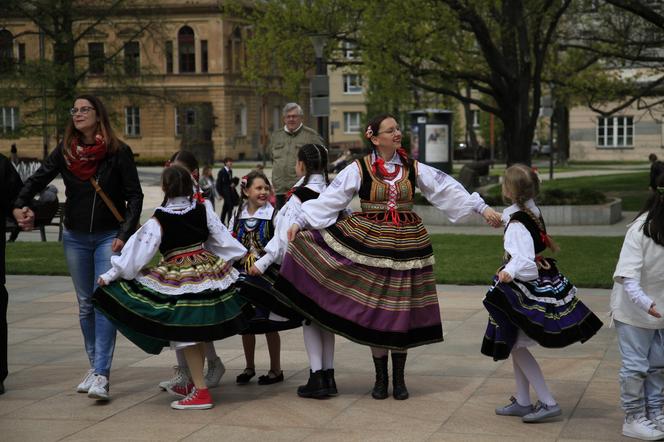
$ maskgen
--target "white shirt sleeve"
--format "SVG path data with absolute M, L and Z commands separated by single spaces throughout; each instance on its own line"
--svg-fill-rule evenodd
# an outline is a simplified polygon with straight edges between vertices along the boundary
M 100 277 L 108 283 L 121 278 L 128 280 L 134 279 L 142 268 L 149 263 L 157 251 L 161 242 L 162 231 L 159 222 L 154 218 L 150 218 L 130 237 L 124 246 L 120 255 L 115 255 L 111 257 L 111 268 Z
M 614 282 L 623 283 L 625 277 L 634 279 L 640 283 L 641 273 L 644 263 L 643 243 L 645 236 L 641 229 L 642 223 L 634 223 L 631 225 L 626 234 L 621 250 L 619 259 L 613 276 Z
M 288 247 L 288 229 L 301 214 L 302 208 L 302 202 L 296 195 L 292 195 L 284 206 L 280 210 L 275 217 L 274 224 L 274 235 L 264 248 L 264 255 L 255 262 L 256 266 L 263 274 L 269 266 L 275 262 L 280 263 Z
M 504 248 L 510 256 L 510 261 L 505 265 L 504 270 L 514 278 L 524 281 L 529 281 L 537 278 L 538 274 L 537 265 L 535 261 L 535 253 L 533 240 L 529 232 L 523 224 L 518 222 L 511 222 L 506 229 L 504 236 Z
M 419 188 L 426 199 L 434 206 L 443 212 L 451 222 L 456 222 L 473 213 L 481 214 L 488 206 L 484 201 L 479 194 L 475 192 L 471 194 L 457 181 L 452 177 L 437 169 L 418 162 L 418 174 L 417 179 Z
M 638 280 L 631 278 L 624 278 L 622 283 L 624 288 L 630 299 L 635 304 L 641 309 L 647 312 L 653 304 L 654 302 L 643 290 Z
M 336 222 L 340 212 L 347 208 L 354 196 L 359 190 L 361 183 L 361 175 L 358 164 L 354 162 L 342 170 L 328 187 L 315 199 L 307 201 L 303 203 L 301 212 L 294 218 L 293 223 L 297 224 L 302 227 L 316 229 L 322 229 L 328 227 Z
M 229 230 L 224 226 L 217 215 L 213 211 L 210 206 L 206 205 L 207 224 L 209 232 L 209 236 L 204 245 L 205 249 L 220 257 L 226 261 L 233 261 L 238 259 L 245 255 L 247 251 L 243 245 L 233 237 Z

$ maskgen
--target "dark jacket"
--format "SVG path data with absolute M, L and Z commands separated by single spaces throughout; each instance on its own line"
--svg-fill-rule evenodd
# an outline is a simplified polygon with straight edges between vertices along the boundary
M 29 177 L 15 202 L 14 207 L 28 206 L 34 196 L 48 185 L 60 173 L 65 185 L 66 204 L 64 225 L 67 229 L 82 232 L 101 232 L 120 228 L 117 238 L 126 242 L 137 227 L 142 208 L 143 195 L 136 167 L 130 147 L 122 143 L 120 149 L 114 154 L 107 156 L 100 164 L 95 176 L 101 188 L 114 203 L 117 209 L 124 218 L 124 222 L 120 224 L 102 199 L 97 194 L 89 181 L 82 181 L 70 172 L 66 165 L 62 150 L 62 143 L 53 151 L 33 175 Z
M 8 158 L 0 154 L 0 188 L 2 191 L 0 194 L 0 209 L 2 213 L 2 219 L 4 223 L 6 216 L 12 216 L 13 203 L 18 194 L 21 189 L 22 183 L 20 177 Z M 4 285 L 6 281 L 5 276 L 6 272 L 5 267 L 5 246 L 6 236 L 3 230 L 2 238 L 0 240 L 0 284 Z
M 230 203 L 232 199 L 231 194 L 231 188 L 232 170 L 228 172 L 224 166 L 218 173 L 216 184 L 216 189 L 219 194 L 226 202 Z

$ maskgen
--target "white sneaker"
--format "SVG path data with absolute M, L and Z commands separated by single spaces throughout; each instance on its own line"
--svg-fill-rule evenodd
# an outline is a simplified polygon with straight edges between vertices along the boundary
M 650 420 L 655 426 L 658 430 L 664 432 L 664 414 L 660 414 L 656 416 L 650 416 Z
M 638 416 L 640 417 L 626 418 L 625 419 L 622 430 L 622 434 L 625 436 L 642 440 L 659 440 L 664 439 L 664 433 L 656 428 L 655 424 L 644 416 Z
M 87 393 L 93 382 L 94 378 L 94 369 L 89 369 L 82 381 L 78 384 L 77 388 L 77 392 L 80 393 Z
M 174 371 L 174 375 L 170 380 L 159 382 L 159 388 L 164 391 L 171 389 L 175 386 L 178 385 L 184 386 L 192 383 L 190 373 L 188 367 L 173 366 Z
M 95 374 L 93 382 L 88 391 L 88 398 L 104 401 L 110 400 L 109 389 L 109 382 L 106 376 Z
M 207 371 L 205 377 L 205 382 L 207 387 L 212 388 L 218 386 L 220 381 L 226 370 L 224 365 L 220 358 L 216 357 L 213 361 L 208 360 L 208 364 Z

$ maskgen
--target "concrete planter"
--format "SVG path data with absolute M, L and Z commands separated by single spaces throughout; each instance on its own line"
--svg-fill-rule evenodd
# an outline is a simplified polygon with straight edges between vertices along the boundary
M 622 201 L 618 198 L 614 198 L 605 204 L 599 205 L 575 205 L 553 206 L 539 206 L 542 212 L 547 225 L 609 225 L 614 224 L 621 220 L 622 216 Z M 422 218 L 425 225 L 485 225 L 484 220 L 478 216 L 471 216 L 456 223 L 452 223 L 437 209 L 432 206 L 424 205 L 416 205 L 413 210 Z M 496 207 L 495 210 L 502 211 L 505 207 Z

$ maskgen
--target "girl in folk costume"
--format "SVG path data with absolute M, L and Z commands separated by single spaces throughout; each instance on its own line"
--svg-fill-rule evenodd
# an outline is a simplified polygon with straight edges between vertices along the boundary
M 538 177 L 532 169 L 523 165 L 514 165 L 505 170 L 502 189 L 504 198 L 514 203 L 503 212 L 502 219 L 505 224 L 504 243 L 506 262 L 499 270 L 494 280 L 495 284 L 487 294 L 483 302 L 490 316 L 481 351 L 495 360 L 507 359 L 511 352 L 516 382 L 516 393 L 509 404 L 495 410 L 497 415 L 520 416 L 524 422 L 538 422 L 544 419 L 560 415 L 562 411 L 547 387 L 539 365 L 527 348 L 536 343 L 548 348 L 561 348 L 578 341 L 585 342 L 601 328 L 602 323 L 576 296 L 576 289 L 557 269 L 555 260 L 538 255 L 548 247 L 556 252 L 557 247 L 548 235 L 539 210 L 534 201 L 539 189 Z M 535 407 L 530 404 L 529 385 L 533 386 L 539 399 Z
M 198 183 L 199 177 L 199 163 L 195 156 L 189 151 L 180 150 L 174 153 L 167 163 L 167 167 L 173 165 L 182 167 L 190 172 L 193 183 L 193 198 L 205 205 L 214 213 L 214 206 L 209 200 L 204 198 L 201 188 Z M 168 391 L 174 394 L 186 396 L 189 392 L 187 388 L 192 385 L 192 381 L 188 366 L 182 349 L 176 349 L 177 364 L 174 368 L 174 375 L 170 380 L 159 382 L 159 388 L 164 391 Z M 225 372 L 225 366 L 216 352 L 213 342 L 208 341 L 204 343 L 207 364 L 207 368 L 205 378 L 205 382 L 208 388 L 213 388 L 219 385 L 221 378 Z
M 454 221 L 472 213 L 479 213 L 497 226 L 501 217 L 486 205 L 478 194 L 470 194 L 455 180 L 442 172 L 408 158 L 401 146 L 402 135 L 396 119 L 389 115 L 381 115 L 371 121 L 365 133 L 373 148 L 372 153 L 346 167 L 317 199 L 305 202 L 300 214 L 289 231 L 290 244 L 281 268 L 281 275 L 274 286 L 307 318 L 320 327 L 371 347 L 376 373 L 376 380 L 372 393 L 373 398 L 382 399 L 388 397 L 388 351 L 392 349 L 393 381 L 393 397 L 406 400 L 408 393 L 404 379 L 404 370 L 408 348 L 443 340 L 439 308 L 432 266 L 434 262 L 431 242 L 420 218 L 412 210 L 415 187 L 419 186 L 426 198 Z M 339 212 L 346 208 L 356 194 L 360 195 L 362 210 L 337 222 Z M 301 228 L 318 229 L 297 234 Z
M 156 209 L 154 215 L 128 241 L 121 256 L 112 258 L 112 268 L 98 278 L 100 287 L 95 293 L 94 301 L 97 308 L 116 324 L 121 332 L 146 352 L 158 354 L 164 346 L 183 349 L 194 383 L 188 386 L 189 395 L 170 404 L 176 409 L 205 409 L 214 406 L 205 382 L 203 370 L 205 353 L 203 341 L 221 339 L 236 334 L 246 328 L 252 307 L 237 294 L 234 285 L 239 273 L 232 267 L 232 262 L 246 254 L 246 249 L 234 239 L 211 209 L 193 199 L 193 184 L 189 171 L 176 165 L 163 170 L 162 185 L 165 196 L 162 205 Z M 157 266 L 144 268 L 158 250 L 164 257 Z
M 660 175 L 656 181 L 654 191 L 644 210 L 628 228 L 614 275 L 614 285 L 611 298 L 611 315 L 616 327 L 622 363 L 619 373 L 621 406 L 626 414 L 622 429 L 623 435 L 644 440 L 659 440 L 664 438 L 664 416 L 662 408 L 664 404 L 664 321 L 660 312 L 664 301 L 664 175 Z
M 249 271 L 250 275 L 257 275 L 266 274 L 274 269 L 278 271 L 278 266 L 272 263 L 281 263 L 288 245 L 288 230 L 300 213 L 304 202 L 315 199 L 328 186 L 327 167 L 327 150 L 324 146 L 315 144 L 305 144 L 298 151 L 295 167 L 296 174 L 300 179 L 289 193 L 287 201 L 275 218 L 275 235 L 265 247 L 265 254 L 256 261 Z M 307 384 L 299 387 L 297 392 L 300 397 L 320 398 L 337 395 L 337 389 L 334 377 L 334 351 L 335 339 L 333 333 L 313 323 L 304 323 L 303 328 L 304 340 L 310 363 L 310 376 Z M 265 296 L 261 299 L 273 300 L 279 304 L 271 309 L 281 314 L 278 309 L 281 304 L 278 299 L 273 296 Z M 274 294 L 280 299 L 288 300 L 278 294 Z M 283 315 L 288 315 L 290 311 L 286 311 Z
M 243 271 L 248 271 L 264 253 L 264 247 L 272 238 L 274 234 L 274 225 L 273 220 L 276 212 L 274 208 L 268 201 L 270 193 L 270 183 L 268 179 L 262 172 L 252 171 L 240 181 L 242 200 L 229 224 L 232 228 L 233 234 L 249 251 L 241 263 Z M 256 316 L 251 320 L 249 329 L 245 330 L 242 335 L 242 340 L 247 368 L 237 377 L 236 382 L 241 385 L 247 384 L 255 375 L 255 358 L 256 334 L 265 334 L 270 358 L 270 368 L 267 374 L 259 377 L 258 382 L 261 386 L 282 382 L 284 378 L 280 363 L 280 337 L 278 331 L 298 327 L 300 322 L 288 320 L 271 312 L 264 308 L 257 306 L 256 311 Z M 246 294 L 249 299 L 261 298 L 255 294 L 251 286 L 244 284 L 242 294 Z

